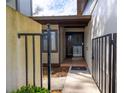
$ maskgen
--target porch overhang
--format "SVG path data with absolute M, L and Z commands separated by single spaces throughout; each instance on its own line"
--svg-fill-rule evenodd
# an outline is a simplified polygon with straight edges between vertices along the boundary
M 91 19 L 91 15 L 85 15 L 81 16 L 41 16 L 43 17 L 39 16 L 38 17 L 34 16 L 36 17 L 31 17 L 32 19 L 38 22 L 43 25 L 48 24 L 48 23 L 51 24 L 56 24 L 64 26 L 83 26 L 83 27 L 87 26 L 89 22 Z

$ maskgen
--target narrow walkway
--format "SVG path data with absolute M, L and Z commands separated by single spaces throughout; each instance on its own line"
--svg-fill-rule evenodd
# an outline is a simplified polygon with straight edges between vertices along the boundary
M 89 73 L 88 69 L 84 70 L 79 70 L 81 69 L 74 70 L 73 68 L 73 71 L 71 66 L 68 74 L 68 75 L 66 79 L 62 93 L 100 93 L 95 83 L 92 78 L 90 73 Z

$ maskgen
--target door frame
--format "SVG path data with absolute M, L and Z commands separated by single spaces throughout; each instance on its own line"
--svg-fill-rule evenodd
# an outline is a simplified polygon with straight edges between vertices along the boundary
M 70 57 L 68 55 L 67 57 L 66 46 L 67 48 L 66 37 L 67 33 L 78 33 L 82 34 L 82 43 L 83 41 L 82 50 L 82 56 L 80 57 L 84 57 L 84 32 L 65 32 L 65 42 L 64 40 L 65 44 L 65 57 L 68 58 Z M 71 59 L 73 57 L 73 53 L 72 55 Z

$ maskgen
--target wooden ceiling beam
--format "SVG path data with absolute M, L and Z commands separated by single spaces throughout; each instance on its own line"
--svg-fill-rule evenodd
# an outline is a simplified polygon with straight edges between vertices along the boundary
M 66 25 L 70 24 L 74 26 L 75 24 L 80 25 L 80 24 L 83 25 L 87 25 L 91 18 L 91 16 L 90 15 L 86 15 L 84 16 L 51 16 L 37 17 L 31 17 L 32 19 L 40 23 L 41 24 L 49 24 L 47 23 L 53 24 Z

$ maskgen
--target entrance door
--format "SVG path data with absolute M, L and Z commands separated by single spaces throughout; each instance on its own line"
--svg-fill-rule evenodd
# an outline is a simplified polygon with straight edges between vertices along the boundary
M 84 33 L 82 32 L 66 32 L 66 57 L 83 57 L 84 55 L 84 44 L 83 46 L 84 40 Z

